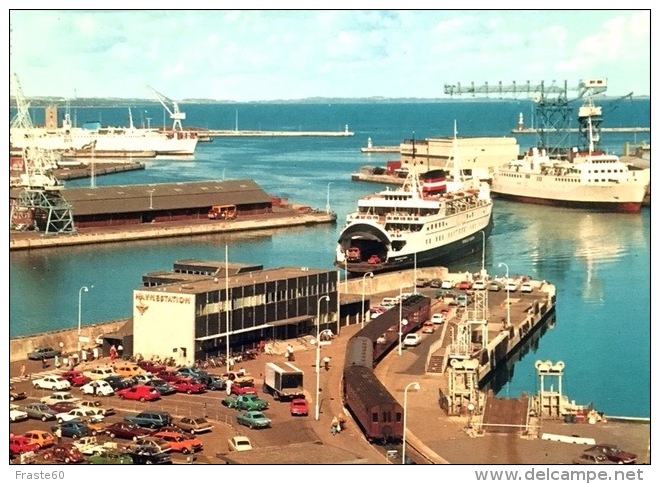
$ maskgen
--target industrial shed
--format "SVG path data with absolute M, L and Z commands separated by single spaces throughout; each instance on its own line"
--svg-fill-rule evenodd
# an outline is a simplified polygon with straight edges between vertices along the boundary
M 184 220 L 208 219 L 209 209 L 215 205 L 235 205 L 238 217 L 249 214 L 263 214 L 272 212 L 272 199 L 254 180 L 232 180 L 140 185 L 74 188 L 64 188 L 61 192 L 63 197 L 71 205 L 75 224 L 77 228 L 114 225 L 123 225 Z M 11 190 L 10 197 L 12 204 L 18 198 L 19 190 Z

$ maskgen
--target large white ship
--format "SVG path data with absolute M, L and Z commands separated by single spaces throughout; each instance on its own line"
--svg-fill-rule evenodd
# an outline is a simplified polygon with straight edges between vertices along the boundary
M 180 130 L 165 131 L 149 128 L 135 128 L 129 111 L 130 122 L 128 127 L 102 127 L 98 125 L 91 125 L 90 129 L 72 126 L 69 114 L 65 115 L 62 126 L 57 128 L 31 127 L 16 127 L 10 129 L 10 143 L 12 149 L 22 149 L 28 147 L 71 153 L 90 152 L 92 149 L 99 153 L 110 153 L 123 154 L 152 152 L 156 155 L 193 156 L 199 139 L 196 132 Z
M 492 202 L 488 185 L 475 179 L 464 179 L 455 163 L 453 181 L 446 180 L 444 170 L 435 170 L 419 176 L 414 167 L 410 170 L 403 186 L 394 190 L 387 189 L 360 199 L 356 211 L 347 215 L 347 219 L 338 241 L 335 265 L 351 273 L 362 274 L 436 264 L 443 264 L 481 250 L 483 242 L 490 233 L 492 226 Z
M 523 159 L 513 161 L 495 170 L 492 179 L 492 192 L 499 197 L 529 203 L 562 206 L 596 210 L 606 212 L 639 212 L 650 181 L 650 169 L 641 169 L 621 162 L 618 156 L 605 154 L 600 152 L 576 153 L 571 160 L 553 160 L 544 152 L 534 148 Z

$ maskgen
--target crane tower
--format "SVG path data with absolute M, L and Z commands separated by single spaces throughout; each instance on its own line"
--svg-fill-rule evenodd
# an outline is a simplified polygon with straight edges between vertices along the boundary
M 508 97 L 516 98 L 523 97 L 530 99 L 534 102 L 539 148 L 544 149 L 551 155 L 557 155 L 569 149 L 569 139 L 571 127 L 571 102 L 586 97 L 587 101 L 580 109 L 578 115 L 579 132 L 583 138 L 587 138 L 589 134 L 589 118 L 591 118 L 591 128 L 594 141 L 598 140 L 602 118 L 601 108 L 593 105 L 593 96 L 605 92 L 607 88 L 607 79 L 603 78 L 582 79 L 576 87 L 570 87 L 565 79 L 560 85 L 556 81 L 535 83 L 528 81 L 506 85 L 501 82 L 494 84 L 485 83 L 477 86 L 473 81 L 467 86 L 459 84 L 445 84 L 444 93 L 451 96 L 468 95 L 475 97 L 479 95 L 489 96 L 495 95 L 502 99 Z M 569 100 L 569 92 L 575 93 L 575 98 Z
M 175 131 L 183 131 L 181 121 L 186 119 L 186 114 L 180 111 L 178 103 L 168 98 L 157 91 L 151 86 L 147 86 L 151 92 L 155 95 L 157 99 L 168 113 L 170 117 L 173 121 L 172 130 Z M 172 109 L 166 104 L 168 103 L 172 104 Z

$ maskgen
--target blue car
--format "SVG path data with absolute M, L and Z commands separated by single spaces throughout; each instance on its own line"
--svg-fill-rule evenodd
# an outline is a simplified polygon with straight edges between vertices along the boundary
M 206 371 L 192 367 L 179 367 L 175 372 L 183 376 L 192 378 L 196 380 L 200 380 L 203 378 L 208 376 L 208 373 Z
M 96 435 L 97 432 L 91 429 L 86 425 L 82 422 L 77 420 L 71 420 L 73 421 L 63 422 L 61 425 L 52 427 L 51 431 L 55 432 L 59 426 L 61 430 L 63 437 L 79 438 L 80 437 L 87 436 Z
M 154 379 L 144 384 L 147 386 L 154 388 L 159 391 L 161 395 L 167 395 L 176 393 L 176 389 L 169 384 L 165 381 L 160 379 Z

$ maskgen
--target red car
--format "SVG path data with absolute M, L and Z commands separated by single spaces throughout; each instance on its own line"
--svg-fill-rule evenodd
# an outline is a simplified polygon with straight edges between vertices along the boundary
M 467 290 L 472 288 L 472 282 L 470 281 L 462 281 L 458 283 L 457 288 L 461 290 Z
M 65 379 L 74 387 L 80 387 L 90 382 L 91 380 L 90 378 L 83 375 L 81 371 L 75 370 L 71 370 L 66 372 L 61 376 Z
M 136 386 L 117 391 L 117 394 L 121 399 L 138 400 L 142 402 L 158 400 L 161 395 L 159 391 L 154 388 L 143 385 L 136 385 Z
M 242 395 L 249 394 L 258 395 L 258 389 L 254 385 L 253 381 L 246 381 L 242 382 L 234 382 L 231 386 L 231 393 L 235 395 Z
M 179 378 L 176 380 L 169 383 L 178 393 L 197 394 L 204 393 L 206 389 L 205 385 L 192 379 L 186 378 Z
M 153 430 L 144 428 L 132 423 L 126 422 L 117 422 L 105 428 L 105 433 L 109 436 L 114 439 L 114 437 L 136 441 L 141 437 L 150 436 L 153 432 Z
M 306 400 L 303 398 L 295 398 L 290 403 L 290 414 L 293 416 L 308 416 L 308 406 Z
M 181 375 L 177 373 L 170 371 L 161 371 L 156 374 L 158 378 L 163 380 L 169 383 L 171 383 L 181 378 Z
M 369 263 L 367 264 L 377 264 L 381 263 L 381 259 L 380 258 L 378 255 L 374 255 L 370 256 L 367 262 Z
M 9 447 L 10 445 L 10 452 L 14 454 L 20 454 L 33 451 L 38 451 L 40 447 L 38 444 L 34 443 L 29 439 L 21 435 L 17 435 L 10 438 Z
M 61 402 L 53 404 L 47 406 L 54 412 L 57 413 L 65 413 L 77 407 L 78 406 L 74 403 L 68 402 Z
M 69 444 L 59 444 L 49 450 L 43 454 L 44 459 L 67 463 L 80 463 L 85 461 L 84 455 L 76 448 Z
M 158 374 L 162 371 L 166 371 L 166 366 L 157 364 L 151 361 L 141 361 L 136 364 L 144 370 L 154 375 Z

